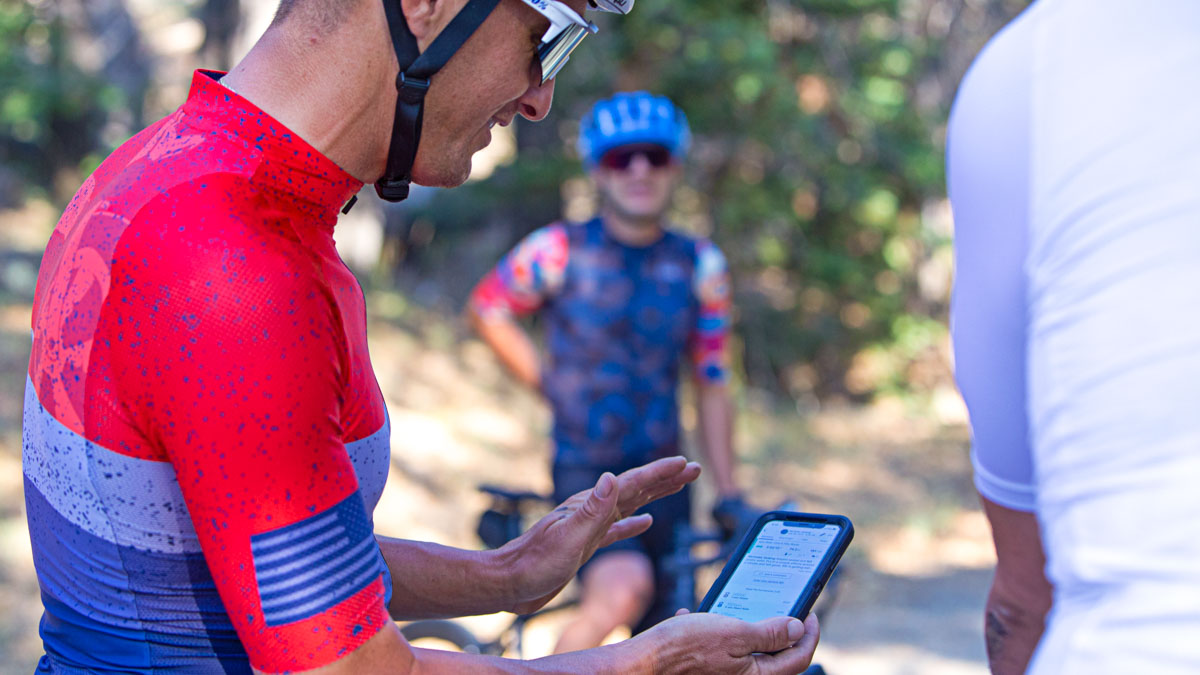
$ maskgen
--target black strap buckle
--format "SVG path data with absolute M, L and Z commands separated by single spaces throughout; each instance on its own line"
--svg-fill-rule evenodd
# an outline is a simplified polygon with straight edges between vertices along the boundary
M 420 78 L 407 75 L 403 72 L 399 72 L 396 83 L 398 95 L 404 103 L 413 104 L 418 104 L 422 102 L 424 97 L 428 91 L 430 84 L 429 78 Z

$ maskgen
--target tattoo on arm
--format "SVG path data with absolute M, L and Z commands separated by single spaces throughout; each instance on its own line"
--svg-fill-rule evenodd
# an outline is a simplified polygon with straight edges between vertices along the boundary
M 993 609 L 989 609 L 986 614 L 985 621 L 985 632 L 986 648 L 990 667 L 995 673 L 997 664 L 1003 657 L 1004 647 L 1010 632 L 999 612 Z

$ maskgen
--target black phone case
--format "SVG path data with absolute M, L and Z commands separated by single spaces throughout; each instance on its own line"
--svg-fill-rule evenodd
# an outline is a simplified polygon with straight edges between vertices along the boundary
M 698 611 L 708 612 L 764 526 L 769 522 L 780 520 L 786 521 L 835 524 L 842 528 L 838 536 L 818 565 L 813 577 L 799 595 L 788 615 L 804 620 L 853 539 L 853 525 L 847 517 L 839 515 L 778 511 L 772 511 L 761 516 L 745 535 L 728 562 L 701 602 Z

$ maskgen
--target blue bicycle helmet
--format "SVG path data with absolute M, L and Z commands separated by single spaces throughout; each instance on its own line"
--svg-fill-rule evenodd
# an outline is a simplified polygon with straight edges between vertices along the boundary
M 611 149 L 625 145 L 645 143 L 660 145 L 667 148 L 678 161 L 683 159 L 690 144 L 691 136 L 685 114 L 666 97 L 653 95 L 643 91 L 618 93 L 610 98 L 597 101 L 581 122 L 578 147 L 581 156 L 589 167 L 597 165 L 602 156 Z

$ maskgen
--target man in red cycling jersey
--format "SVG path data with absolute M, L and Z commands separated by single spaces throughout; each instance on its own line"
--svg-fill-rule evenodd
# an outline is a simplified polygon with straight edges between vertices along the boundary
M 373 536 L 370 516 L 387 476 L 390 426 L 367 352 L 362 291 L 336 255 L 331 234 L 341 207 L 370 179 L 386 199 L 403 199 L 409 181 L 453 187 L 466 179 L 472 153 L 488 144 L 492 124 L 547 115 L 555 75 L 571 50 L 594 26 L 583 18 L 584 0 L 285 0 L 272 26 L 230 75 L 198 71 L 185 105 L 117 149 L 82 186 L 51 236 L 38 277 L 23 427 L 25 490 L 31 536 L 45 611 L 41 627 L 46 653 L 37 670 L 47 673 L 261 672 L 386 673 L 455 672 L 799 672 L 809 661 L 819 635 L 816 625 L 781 618 L 753 624 L 708 615 L 679 617 L 622 645 L 527 663 L 411 649 L 390 619 L 535 609 L 556 593 L 597 547 L 646 529 L 649 519 L 629 516 L 643 503 L 678 490 L 700 470 L 677 457 L 613 476 L 607 473 L 507 547 L 487 554 Z M 601 0 L 608 10 L 628 10 L 622 0 Z

